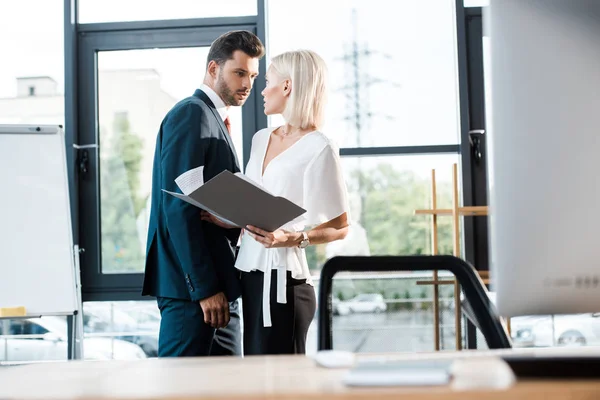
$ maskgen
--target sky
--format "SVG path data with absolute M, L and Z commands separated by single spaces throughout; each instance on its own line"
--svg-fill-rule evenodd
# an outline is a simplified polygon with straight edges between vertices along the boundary
M 63 25 L 64 18 L 62 8 L 63 0 L 22 0 L 16 1 L 0 0 L 0 54 L 2 58 L 0 65 L 0 98 L 14 96 L 16 92 L 16 77 L 46 75 L 53 77 L 58 83 L 61 88 L 64 84 L 64 62 Z
M 269 0 L 268 12 L 267 58 L 287 50 L 306 48 L 319 52 L 328 65 L 331 92 L 324 131 L 341 147 L 368 146 L 391 146 L 453 144 L 459 143 L 459 114 L 455 39 L 454 0 L 302 0 Z M 64 54 L 62 0 L 0 0 L 0 53 L 11 62 L 0 62 L 0 97 L 13 97 L 16 92 L 16 77 L 47 75 L 57 80 L 62 93 L 64 82 L 63 58 Z M 257 12 L 255 0 L 96 0 L 80 0 L 80 21 L 84 23 L 179 18 L 249 15 Z M 155 68 L 161 76 L 163 89 L 176 98 L 188 96 L 201 82 L 206 49 L 157 49 L 126 51 L 102 54 L 99 59 L 101 68 L 111 69 L 130 68 Z M 358 58 L 360 116 L 363 127 L 359 135 L 351 118 L 356 112 L 353 92 L 342 89 L 355 84 L 353 65 L 343 59 L 350 54 L 354 41 L 361 52 L 371 52 Z M 486 0 L 465 0 L 466 5 L 483 5 Z M 394 157 L 410 163 L 415 163 L 415 157 Z M 273 118 L 270 123 L 279 123 L 279 119 Z M 353 21 L 353 8 L 357 16 Z

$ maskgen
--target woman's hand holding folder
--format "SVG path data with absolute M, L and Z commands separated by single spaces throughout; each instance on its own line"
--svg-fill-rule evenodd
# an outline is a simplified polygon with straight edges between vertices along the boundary
M 266 231 L 253 226 L 247 226 L 245 229 L 254 239 L 266 248 L 297 247 L 302 240 L 302 233 L 298 232 L 291 232 L 281 229 L 271 232 Z
M 302 239 L 302 234 L 297 232 L 289 232 L 281 229 L 271 232 L 266 231 L 253 226 L 247 226 L 245 229 L 256 241 L 260 243 L 266 248 L 295 247 Z M 225 229 L 229 229 L 238 228 L 236 226 L 228 224 L 212 214 L 204 210 L 201 210 L 201 220 L 212 223 Z

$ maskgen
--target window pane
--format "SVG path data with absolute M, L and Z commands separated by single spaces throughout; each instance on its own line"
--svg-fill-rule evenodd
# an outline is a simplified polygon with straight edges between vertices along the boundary
M 342 0 L 307 0 L 302 2 L 272 1 L 268 3 L 268 51 L 270 57 L 285 51 L 303 48 L 316 50 L 328 64 L 331 92 L 324 131 L 342 147 L 353 147 L 455 144 L 459 142 L 459 111 L 454 0 L 400 0 L 394 2 L 393 12 L 385 12 L 391 8 L 389 0 L 352 1 Z M 271 118 L 271 124 L 280 124 L 280 118 Z M 327 40 L 323 40 L 323 28 L 327 35 Z M 392 34 L 389 27 L 395 27 Z
M 67 325 L 66 317 L 52 316 L 45 316 L 40 318 L 22 319 L 0 319 L 0 363 L 14 363 L 38 361 L 59 360 L 66 360 L 68 356 Z
M 350 230 L 345 239 L 324 245 L 310 246 L 306 249 L 306 256 L 318 291 L 319 270 L 330 257 L 356 255 L 402 255 L 431 254 L 431 226 L 430 217 L 415 214 L 415 209 L 431 209 L 431 170 L 436 169 L 437 208 L 452 208 L 452 174 L 453 164 L 459 164 L 459 156 L 454 154 L 435 155 L 366 157 L 342 157 L 342 164 L 350 198 Z M 351 276 L 334 280 L 333 293 L 341 301 L 352 299 L 358 304 L 365 295 L 384 296 L 376 303 L 383 306 L 370 308 L 367 314 L 336 312 L 333 323 L 335 348 L 360 351 L 430 351 L 434 349 L 433 332 L 433 292 L 430 285 L 416 282 L 431 280 L 431 274 L 393 276 L 375 280 L 374 275 L 367 273 L 359 277 Z M 446 285 L 440 291 L 440 349 L 456 349 L 454 315 L 454 286 Z M 438 220 L 438 254 L 453 254 L 451 217 L 441 216 Z M 316 351 L 316 336 L 317 324 L 315 319 L 308 333 L 307 352 Z M 370 325 L 357 322 L 363 317 L 372 319 L 373 329 L 363 328 Z M 396 340 L 398 331 L 402 331 L 401 340 Z M 463 344 L 465 332 L 463 327 L 462 332 Z M 458 230 L 462 233 L 462 222 Z
M 101 221 L 102 273 L 120 273 L 143 272 L 150 210 L 153 160 L 157 134 L 162 120 L 171 107 L 184 98 L 192 95 L 202 79 L 201 71 L 206 62 L 209 48 L 190 48 L 137 50 L 102 52 L 98 54 L 98 94 L 99 101 Z M 232 136 L 240 161 L 242 156 L 242 124 L 241 107 L 231 107 L 229 112 L 232 128 Z
M 125 301 L 121 302 L 86 302 L 83 307 L 84 323 L 84 353 L 87 359 L 89 353 L 95 354 L 104 350 L 102 346 L 112 345 L 112 352 L 105 354 L 112 359 L 134 359 L 150 357 L 156 357 L 158 353 L 158 335 L 160 323 L 160 314 L 155 301 Z
M 431 272 L 415 272 L 405 271 L 393 273 L 380 273 L 340 274 L 334 278 L 332 293 L 333 308 L 332 335 L 334 349 L 358 352 L 429 352 L 435 349 L 434 334 L 435 330 L 433 306 L 434 302 Z M 454 314 L 454 285 L 439 285 L 439 349 L 444 350 L 456 350 L 455 336 L 456 332 Z M 453 281 L 453 275 L 445 271 L 439 271 L 439 280 Z
M 318 271 L 330 257 L 349 255 L 402 255 L 431 254 L 431 218 L 424 215 L 415 215 L 415 210 L 432 208 L 431 179 L 432 169 L 436 170 L 437 207 L 449 209 L 452 205 L 452 176 L 453 164 L 459 164 L 459 156 L 454 154 L 439 155 L 365 157 L 342 157 L 342 164 L 350 197 L 351 223 L 348 236 L 343 240 L 307 248 L 306 255 L 318 290 Z M 367 273 L 359 276 L 352 275 L 334 278 L 333 293 L 336 304 L 334 308 L 333 332 L 334 348 L 364 352 L 391 351 L 434 351 L 433 292 L 430 283 L 432 275 L 424 273 L 403 273 L 380 278 L 381 274 Z M 456 349 L 454 285 L 442 285 L 440 289 L 440 349 Z M 438 221 L 438 254 L 453 254 L 453 233 L 451 216 L 439 216 Z M 307 346 L 310 351 L 316 351 L 316 319 L 310 327 Z M 375 296 L 378 301 L 364 301 L 370 307 L 362 307 L 362 299 Z M 463 345 L 466 329 L 461 329 Z M 461 220 L 458 232 L 463 232 Z M 371 322 L 364 325 L 365 318 Z M 462 186 L 459 180 L 459 191 Z
M 84 356 L 86 360 L 138 359 L 157 356 L 158 347 L 158 333 L 160 321 L 160 315 L 155 301 L 130 302 L 85 302 L 83 309 L 84 337 Z M 67 360 L 68 337 L 66 317 L 52 316 L 45 316 L 40 318 L 22 319 L 0 319 L 0 364 L 55 360 Z
M 64 69 L 63 0 L 23 0 L 15 2 L 0 2 L 0 53 L 4 62 L 0 62 L 0 124 L 64 124 Z
M 458 155 L 444 155 L 367 157 L 342 157 L 342 164 L 349 193 L 351 225 L 347 237 L 343 240 L 307 248 L 307 260 L 315 275 L 327 259 L 337 255 L 402 255 L 431 254 L 431 237 L 430 218 L 423 215 L 415 215 L 415 210 L 431 208 L 431 170 L 436 169 L 437 208 L 451 208 L 452 190 L 452 169 L 454 163 L 459 163 Z M 440 254 L 453 254 L 452 234 L 452 221 L 450 217 L 438 217 L 438 250 Z M 458 177 L 462 176 L 459 168 Z
M 435 350 L 435 324 L 433 278 L 432 272 L 408 271 L 387 272 L 383 273 L 366 271 L 358 273 L 341 272 L 334 277 L 332 288 L 332 330 L 333 348 L 337 350 L 372 353 L 385 352 L 430 352 Z M 456 336 L 454 283 L 454 276 L 447 271 L 438 271 L 438 282 L 448 282 L 438 286 L 438 345 L 440 350 L 456 350 Z M 317 318 L 310 326 L 307 338 L 307 354 L 314 354 L 317 350 Z M 466 316 L 461 318 L 461 347 L 466 347 Z M 484 338 L 480 335 L 479 348 L 487 347 Z M 318 294 L 319 278 L 315 277 L 315 289 Z
M 600 345 L 600 313 L 594 314 L 582 314 L 515 317 L 510 320 L 511 334 L 514 347 L 537 347 L 570 346 L 596 346 Z
M 221 0 L 217 1 L 185 0 L 79 0 L 79 23 L 85 23 L 156 20 L 195 18 L 230 17 L 257 15 L 257 0 Z

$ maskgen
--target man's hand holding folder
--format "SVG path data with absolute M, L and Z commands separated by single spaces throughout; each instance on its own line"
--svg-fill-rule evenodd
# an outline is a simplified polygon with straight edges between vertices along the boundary
M 201 220 L 209 222 L 218 226 L 225 229 L 230 229 L 237 228 L 237 225 L 236 225 L 229 223 L 225 220 L 219 218 L 207 211 L 203 210 L 201 210 Z

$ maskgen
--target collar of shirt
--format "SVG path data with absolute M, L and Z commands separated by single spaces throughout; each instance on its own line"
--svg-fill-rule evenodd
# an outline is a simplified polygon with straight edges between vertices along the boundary
M 200 88 L 209 98 L 213 103 L 219 114 L 223 120 L 223 121 L 227 118 L 228 114 L 228 108 L 223 101 L 212 88 L 204 84 L 200 84 Z

